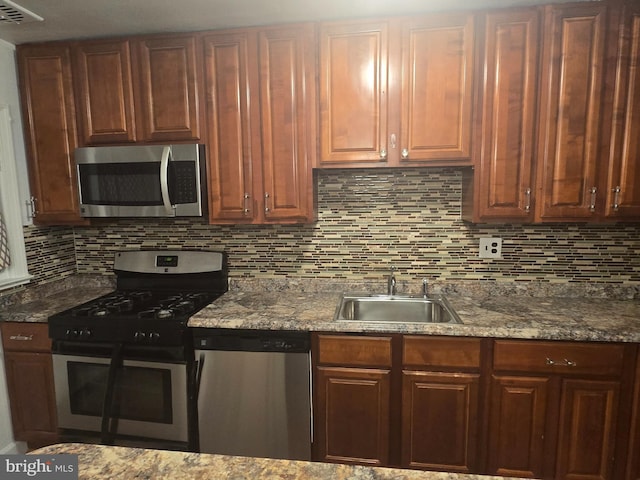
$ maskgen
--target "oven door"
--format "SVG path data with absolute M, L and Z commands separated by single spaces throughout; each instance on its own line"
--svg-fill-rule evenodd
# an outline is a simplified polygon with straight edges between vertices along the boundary
M 117 434 L 179 442 L 188 442 L 188 417 L 187 368 L 185 363 L 170 363 L 124 359 L 122 368 L 118 372 L 114 386 L 113 409 L 118 418 Z M 101 432 L 103 408 L 111 359 L 95 357 L 59 354 L 53 354 L 54 378 L 59 428 L 94 432 Z

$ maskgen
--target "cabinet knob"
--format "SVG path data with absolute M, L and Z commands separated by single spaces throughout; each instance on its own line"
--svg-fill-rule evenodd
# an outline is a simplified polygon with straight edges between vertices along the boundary
M 408 159 L 409 157 L 409 153 L 408 149 L 404 148 L 403 150 L 402 148 L 401 155 L 402 159 Z
M 385 160 L 386 160 L 387 156 L 387 151 L 384 149 L 383 148 L 380 152 L 380 159 Z

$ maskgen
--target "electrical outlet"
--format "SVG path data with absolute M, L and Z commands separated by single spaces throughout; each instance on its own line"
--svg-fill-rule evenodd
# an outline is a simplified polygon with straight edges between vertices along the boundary
M 501 258 L 502 240 L 501 238 L 494 237 L 492 238 L 480 238 L 479 247 L 479 258 Z

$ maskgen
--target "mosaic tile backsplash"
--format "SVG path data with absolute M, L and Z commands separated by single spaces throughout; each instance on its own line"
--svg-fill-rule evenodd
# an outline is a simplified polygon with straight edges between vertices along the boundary
M 340 170 L 320 172 L 318 176 L 318 222 L 311 225 L 279 226 L 208 226 L 206 219 L 141 219 L 105 220 L 100 226 L 74 227 L 72 240 L 66 230 L 51 239 L 29 232 L 28 249 L 42 243 L 43 248 L 50 242 L 48 264 L 53 260 L 66 270 L 73 252 L 70 242 L 74 242 L 78 274 L 107 274 L 111 272 L 114 252 L 124 249 L 224 249 L 230 256 L 230 277 L 249 279 L 333 279 L 352 281 L 382 278 L 392 265 L 396 267 L 399 280 L 429 278 L 437 282 L 485 281 L 506 282 L 543 282 L 559 284 L 594 283 L 640 285 L 640 224 L 594 225 L 571 224 L 526 226 L 520 225 L 481 226 L 468 224 L 460 220 L 461 200 L 461 170 L 452 168 L 437 169 L 373 170 Z M 502 259 L 478 259 L 479 237 L 495 237 L 503 239 Z M 30 267 L 39 274 L 48 275 L 50 266 L 42 265 L 38 256 L 30 253 Z

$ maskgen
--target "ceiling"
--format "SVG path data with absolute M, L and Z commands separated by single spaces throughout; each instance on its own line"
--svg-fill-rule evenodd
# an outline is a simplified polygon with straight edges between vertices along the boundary
M 14 3 L 42 17 L 43 21 L 25 22 L 19 25 L 0 21 L 0 38 L 12 44 L 56 40 L 167 32 L 183 32 L 243 26 L 274 24 L 303 21 L 409 14 L 418 12 L 528 5 L 540 3 L 544 0 L 57 0 L 10 0 Z

